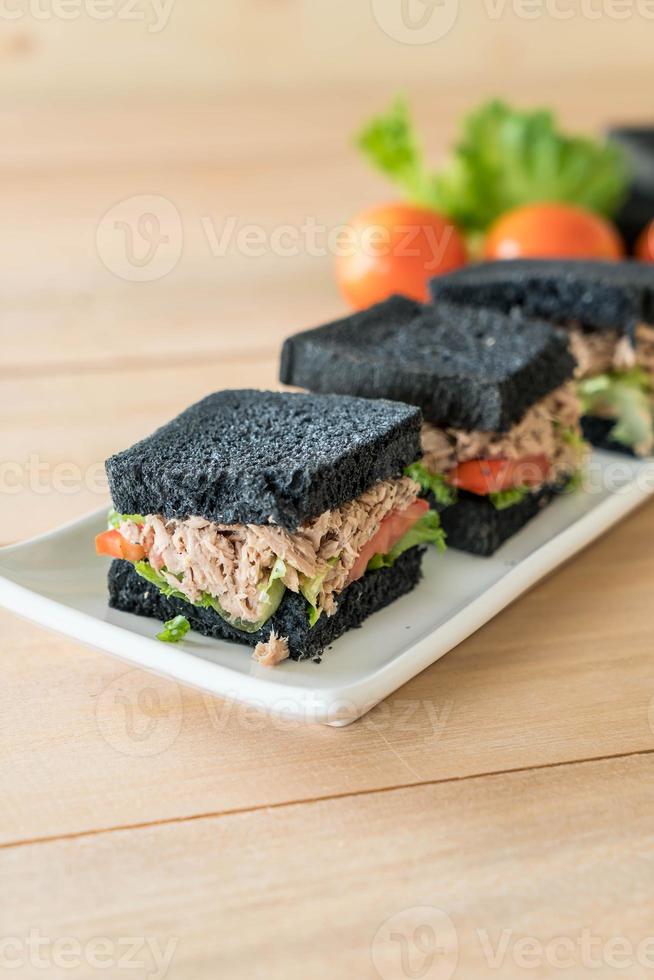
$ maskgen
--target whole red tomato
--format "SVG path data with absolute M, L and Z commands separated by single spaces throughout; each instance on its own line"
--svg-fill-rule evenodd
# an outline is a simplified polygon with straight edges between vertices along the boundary
M 356 215 L 348 225 L 336 259 L 336 278 L 343 295 L 353 308 L 362 309 L 382 300 L 395 293 L 401 293 L 421 302 L 428 300 L 428 282 L 433 276 L 451 271 L 466 263 L 467 251 L 461 234 L 449 219 L 433 211 L 403 203 L 397 203 L 370 208 Z
M 654 262 L 654 219 L 643 230 L 637 241 L 635 249 L 635 254 L 638 259 L 647 262 Z
M 567 204 L 543 203 L 518 207 L 501 216 L 490 229 L 485 240 L 484 255 L 486 259 L 543 258 L 581 258 L 615 260 L 624 256 L 624 245 L 616 229 L 610 222 L 596 214 L 579 207 Z

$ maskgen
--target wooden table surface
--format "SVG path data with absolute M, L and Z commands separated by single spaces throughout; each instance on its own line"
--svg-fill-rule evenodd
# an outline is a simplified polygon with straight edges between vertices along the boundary
M 357 723 L 343 730 L 285 724 L 156 678 L 1 612 L 0 713 L 0 960 L 12 976 L 41 977 L 33 936 L 52 976 L 163 976 L 193 980 L 221 978 L 447 977 L 645 977 L 654 966 L 654 686 L 652 674 L 654 504 L 644 507 Z M 106 497 L 98 477 L 101 461 L 202 395 L 223 386 L 276 386 L 276 354 L 282 336 L 342 311 L 325 255 L 244 254 L 241 246 L 213 255 L 205 233 L 207 216 L 219 230 L 230 216 L 265 229 L 299 225 L 309 216 L 329 228 L 388 190 L 362 168 L 343 140 L 364 109 L 355 92 L 345 107 L 298 98 L 273 120 L 262 112 L 231 141 L 218 136 L 258 109 L 242 101 L 221 111 L 158 107 L 145 118 L 126 108 L 99 121 L 94 113 L 4 115 L 2 182 L 3 353 L 0 370 L 3 483 L 0 541 L 6 543 L 47 529 L 101 505 Z M 129 282 L 107 269 L 118 260 L 97 227 L 116 202 L 139 195 L 164 195 L 181 214 L 184 240 L 176 269 L 154 282 Z M 587 105 L 574 106 L 578 120 L 594 126 Z M 10 137 L 21 128 L 21 153 Z

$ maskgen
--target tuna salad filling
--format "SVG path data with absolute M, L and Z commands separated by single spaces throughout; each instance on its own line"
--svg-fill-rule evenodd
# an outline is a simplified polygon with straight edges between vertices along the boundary
M 331 616 L 336 612 L 338 595 L 369 569 L 388 567 L 405 551 L 422 542 L 444 547 L 444 537 L 437 514 L 419 497 L 420 485 L 406 475 L 397 479 L 380 482 L 353 501 L 319 516 L 291 532 L 273 524 L 217 524 L 195 515 L 182 520 L 153 515 L 110 515 L 110 529 L 97 538 L 97 552 L 132 561 L 137 572 L 165 595 L 214 610 L 231 625 L 246 632 L 256 632 L 277 610 L 287 589 L 305 597 L 310 626 L 315 625 L 321 615 Z M 258 655 L 262 662 L 283 659 L 283 643 L 278 639 Z
M 471 431 L 452 428 L 440 428 L 429 423 L 423 423 L 422 438 L 423 460 L 407 469 L 407 473 L 420 483 L 424 491 L 433 493 L 438 503 L 445 506 L 455 504 L 458 489 L 486 497 L 500 510 L 519 503 L 529 492 L 536 492 L 545 485 L 561 484 L 579 472 L 586 452 L 579 424 L 580 402 L 572 382 L 560 387 L 528 410 L 518 424 L 507 432 Z
M 611 439 L 628 447 L 639 456 L 649 455 L 654 449 L 654 328 L 641 323 L 635 330 L 635 345 L 629 338 L 614 331 L 599 333 L 584 332 L 578 325 L 570 325 L 571 350 L 577 361 L 578 390 L 581 400 L 583 414 L 616 421 L 609 434 Z

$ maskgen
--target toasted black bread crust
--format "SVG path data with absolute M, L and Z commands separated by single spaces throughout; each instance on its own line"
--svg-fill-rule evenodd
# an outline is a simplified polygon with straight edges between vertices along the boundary
M 399 557 L 392 568 L 367 572 L 362 578 L 348 587 L 337 599 L 338 610 L 332 617 L 322 616 L 313 628 L 309 627 L 306 602 L 303 597 L 287 591 L 278 610 L 258 633 L 248 634 L 234 629 L 212 610 L 198 608 L 182 600 L 166 598 L 153 586 L 140 577 L 129 562 L 118 560 L 112 562 L 109 573 L 109 606 L 115 609 L 163 621 L 179 615 L 185 616 L 194 630 L 206 636 L 252 646 L 268 639 L 273 628 L 279 636 L 288 637 L 291 659 L 299 660 L 317 658 L 328 645 L 349 630 L 360 626 L 366 618 L 412 590 L 421 578 L 421 563 L 425 548 L 415 546 Z
M 539 260 L 520 260 L 489 262 L 470 266 L 431 281 L 430 288 L 434 303 L 453 303 L 495 309 L 505 313 L 517 309 L 527 316 L 542 318 L 558 324 L 577 322 L 587 329 L 599 331 L 614 330 L 632 337 L 638 322 L 654 322 L 654 266 L 633 261 Z
M 597 448 L 634 457 L 638 456 L 631 448 L 610 438 L 610 432 L 616 424 L 615 420 L 607 419 L 594 416 L 581 416 L 581 426 L 584 439 Z
M 429 494 L 431 506 L 439 510 L 442 527 L 446 534 L 448 547 L 489 558 L 507 540 L 515 534 L 548 505 L 555 495 L 561 491 L 561 486 L 546 486 L 536 493 L 530 494 L 522 501 L 504 510 L 497 510 L 490 501 L 478 495 L 460 492 L 457 503 L 442 509 Z
M 396 476 L 420 455 L 420 412 L 412 406 L 383 401 L 237 389 L 210 395 L 137 444 L 107 460 L 106 466 L 114 508 L 122 513 L 160 514 L 167 518 L 185 518 L 193 514 L 221 524 L 274 522 L 292 531 L 304 522 L 355 498 L 381 480 Z
M 574 365 L 565 334 L 546 324 L 489 310 L 443 305 L 422 307 L 403 297 L 396 296 L 365 311 L 327 325 L 294 335 L 285 341 L 281 361 L 281 381 L 315 391 L 392 398 L 420 406 L 427 420 L 437 425 L 492 431 L 506 431 L 523 417 L 526 410 L 573 375 Z

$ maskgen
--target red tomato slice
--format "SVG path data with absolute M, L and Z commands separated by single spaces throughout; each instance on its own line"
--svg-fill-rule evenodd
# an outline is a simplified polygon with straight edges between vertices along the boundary
M 386 554 L 429 509 L 429 503 L 425 500 L 421 498 L 402 511 L 394 511 L 385 519 L 384 523 L 388 522 L 388 540 L 381 543 L 386 545 L 385 549 L 378 548 L 377 551 L 381 554 Z
M 392 511 L 383 519 L 377 532 L 364 546 L 351 570 L 347 585 L 363 576 L 369 562 L 375 554 L 387 554 L 404 535 L 429 509 L 429 505 L 427 501 L 420 499 L 401 511 Z
M 95 542 L 96 544 L 96 553 L 102 555 L 107 555 L 116 558 L 122 558 L 122 537 L 117 530 L 108 530 L 96 536 Z
M 96 553 L 102 555 L 107 555 L 114 558 L 127 560 L 133 562 L 139 561 L 145 557 L 145 551 L 141 545 L 131 543 L 124 538 L 118 530 L 108 530 L 96 536 Z
M 408 507 L 403 511 L 398 513 L 399 517 L 409 518 L 412 524 L 426 514 L 429 509 L 429 504 L 427 500 L 423 498 L 418 498 Z
M 381 523 L 378 532 L 368 543 L 366 547 L 374 546 L 376 550 L 371 553 L 385 553 L 390 550 L 395 528 L 395 516 L 391 511 L 384 519 Z
M 519 487 L 537 486 L 546 479 L 550 469 L 550 462 L 544 454 L 537 454 L 523 457 L 517 460 L 511 460 L 506 458 L 473 460 L 461 463 L 448 474 L 448 481 L 454 486 L 478 495 L 485 495 Z

